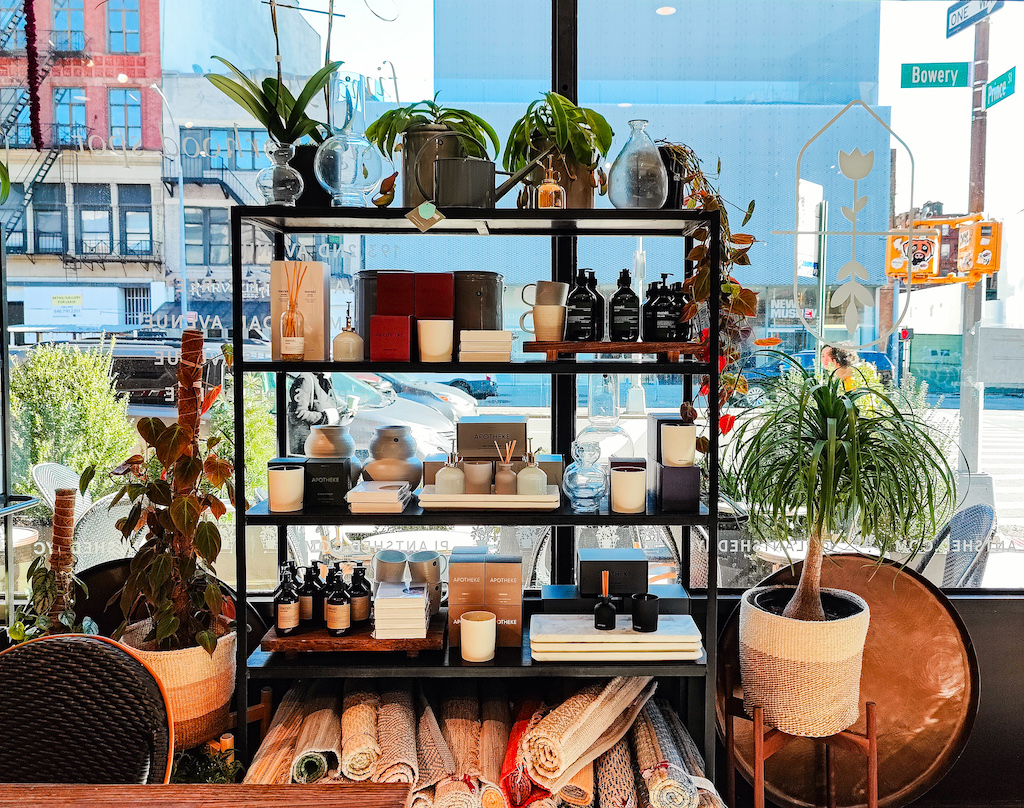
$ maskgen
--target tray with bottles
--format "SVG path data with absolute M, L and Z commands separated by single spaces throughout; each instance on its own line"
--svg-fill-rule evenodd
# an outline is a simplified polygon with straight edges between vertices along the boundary
M 344 636 L 331 636 L 325 627 L 299 628 L 284 637 L 278 634 L 276 627 L 271 627 L 261 640 L 261 650 L 268 652 L 283 652 L 290 656 L 299 652 L 405 652 L 407 656 L 415 657 L 422 651 L 440 650 L 444 648 L 445 633 L 447 625 L 447 609 L 443 608 L 430 618 L 426 638 L 377 639 L 373 637 L 373 621 L 361 626 L 352 626 Z
M 667 341 L 647 342 L 572 341 L 549 342 L 535 341 L 522 343 L 523 351 L 529 353 L 546 353 L 546 361 L 558 361 L 559 359 L 580 354 L 656 354 L 665 361 L 676 363 L 684 357 L 698 356 L 704 347 L 699 343 L 694 343 Z
M 490 494 L 438 494 L 434 485 L 426 485 L 418 492 L 419 504 L 424 510 L 537 510 L 548 511 L 557 509 L 561 503 L 560 488 L 555 485 L 548 485 L 545 493 L 536 495 L 524 494 L 501 494 L 493 493 L 494 485 Z

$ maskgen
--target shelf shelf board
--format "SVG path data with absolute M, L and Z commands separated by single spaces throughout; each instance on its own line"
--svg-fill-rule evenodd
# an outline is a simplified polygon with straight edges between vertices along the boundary
M 239 365 L 241 372 L 291 373 L 314 372 L 382 373 L 412 373 L 457 375 L 472 374 L 507 374 L 574 375 L 590 373 L 622 373 L 700 375 L 710 374 L 711 370 L 707 363 L 689 361 L 677 362 L 634 362 L 627 358 L 576 361 L 569 359 L 554 361 L 536 361 L 472 363 L 458 362 L 436 363 L 406 362 L 349 362 L 315 361 L 290 362 L 262 360 L 243 360 Z
M 267 500 L 251 506 L 244 517 L 246 525 L 341 525 L 350 524 L 384 526 L 425 525 L 566 526 L 590 526 L 652 524 L 675 526 L 708 524 L 709 519 L 707 507 L 702 503 L 698 514 L 660 513 L 649 503 L 647 514 L 624 514 L 608 512 L 607 499 L 598 513 L 576 513 L 566 501 L 555 510 L 466 510 L 427 510 L 411 503 L 402 514 L 352 514 L 347 509 L 334 512 L 271 512 Z
M 596 236 L 656 236 L 677 237 L 691 235 L 702 225 L 712 222 L 713 215 L 697 211 L 665 210 L 557 210 L 545 211 L 509 209 L 463 209 L 443 209 L 445 218 L 429 230 L 426 235 Z M 296 233 L 375 233 L 420 235 L 420 231 L 406 218 L 409 208 L 300 208 L 273 206 L 240 206 L 232 209 L 244 222 L 256 224 L 277 232 Z
M 11 495 L 4 498 L 0 498 L 0 517 L 14 514 L 28 509 L 40 503 L 39 499 L 34 497 L 23 495 Z

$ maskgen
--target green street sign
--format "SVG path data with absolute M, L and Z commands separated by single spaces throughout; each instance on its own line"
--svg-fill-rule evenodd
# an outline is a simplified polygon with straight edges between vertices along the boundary
M 986 110 L 1000 101 L 1015 93 L 1015 66 L 995 79 L 986 84 L 985 93 L 985 104 Z
M 957 63 L 920 63 L 902 64 L 901 88 L 934 88 L 969 87 L 969 63 L 965 62 Z

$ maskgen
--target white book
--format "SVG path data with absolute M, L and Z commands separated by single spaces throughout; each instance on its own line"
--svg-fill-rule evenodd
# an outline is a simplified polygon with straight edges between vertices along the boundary
M 426 602 L 426 589 L 421 586 L 410 586 L 403 583 L 381 582 L 378 587 L 375 599 L 376 608 L 403 607 L 414 607 Z
M 363 481 L 350 490 L 346 495 L 347 502 L 397 502 L 410 493 L 410 487 L 407 482 L 397 481 Z
M 421 631 L 409 630 L 374 630 L 372 638 L 382 640 L 419 639 L 425 639 L 427 635 L 426 629 Z
M 354 514 L 398 514 L 403 513 L 410 500 L 407 499 L 396 503 L 352 503 L 349 507 L 349 511 Z
M 459 362 L 506 362 L 511 360 L 511 352 L 472 352 L 460 351 L 459 358 Z
M 460 330 L 460 343 L 479 341 L 499 341 L 505 343 L 511 343 L 513 339 L 513 332 L 506 330 Z

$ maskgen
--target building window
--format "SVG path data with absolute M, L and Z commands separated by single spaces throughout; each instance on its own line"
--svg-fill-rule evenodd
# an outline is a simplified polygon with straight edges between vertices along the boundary
M 0 0 L 0 52 L 24 51 L 26 47 L 24 0 Z M 16 20 L 13 30 L 9 30 L 11 22 Z
M 54 87 L 53 96 L 55 131 L 55 139 L 58 144 L 73 145 L 86 138 L 86 96 L 85 89 L 81 87 Z
M 44 183 L 37 186 L 32 201 L 34 217 L 35 253 L 56 254 L 66 253 L 67 233 L 65 185 L 56 183 Z
M 19 111 L 15 120 L 7 130 L 5 134 L 5 141 L 1 146 L 9 146 L 13 148 L 32 146 L 31 132 L 29 116 L 28 90 L 20 88 L 1 88 L 0 93 L 0 106 L 6 120 L 17 106 Z
M 120 225 L 121 255 L 153 255 L 151 189 L 149 185 L 129 185 L 119 184 L 118 189 L 118 202 Z
M 22 208 L 24 196 L 24 185 L 20 183 L 11 183 L 10 196 L 5 206 L 3 228 L 6 238 L 6 249 L 9 254 L 23 254 L 27 253 L 26 234 L 26 215 L 21 215 L 19 221 L 14 229 L 11 229 L 10 222 L 16 214 Z
M 185 208 L 185 238 L 186 264 L 191 265 L 228 265 L 230 260 L 229 250 L 230 242 L 229 208 Z
M 140 53 L 140 29 L 139 0 L 107 0 L 108 14 L 108 29 L 109 51 L 113 53 Z
M 127 287 L 123 289 L 124 297 L 125 325 L 143 325 L 147 315 L 151 314 L 151 291 L 149 286 L 143 287 Z
M 85 51 L 84 16 L 84 0 L 54 0 L 52 7 L 53 21 L 51 36 L 51 45 L 54 51 L 61 53 L 77 53 Z
M 141 114 L 141 90 L 135 89 L 112 89 L 108 90 L 110 131 L 110 146 L 118 148 L 135 148 L 141 144 L 142 135 Z
M 105 184 L 75 184 L 74 189 L 74 196 L 76 215 L 76 252 L 80 255 L 111 255 L 113 251 L 113 236 L 110 186 Z
M 259 170 L 271 164 L 264 150 L 268 140 L 266 130 L 246 129 L 218 129 L 196 128 L 181 131 L 181 151 L 184 158 L 183 168 L 186 176 L 199 176 L 203 171 L 211 169 L 218 170 L 246 171 Z

